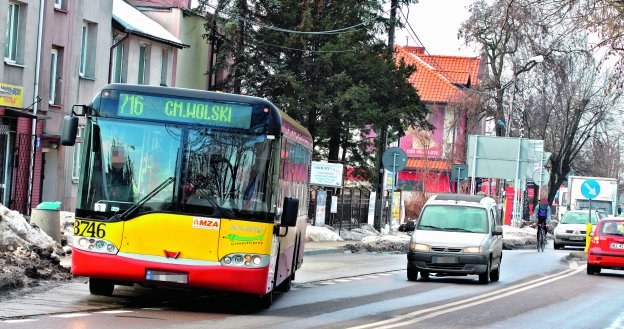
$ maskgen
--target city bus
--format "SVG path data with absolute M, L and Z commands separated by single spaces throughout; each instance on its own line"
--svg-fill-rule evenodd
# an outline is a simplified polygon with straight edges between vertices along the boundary
M 72 245 L 72 274 L 89 278 L 90 293 L 97 295 L 112 295 L 115 285 L 172 286 L 224 291 L 253 295 L 259 305 L 270 308 L 274 291 L 288 291 L 303 260 L 308 199 L 309 173 L 313 145 L 311 135 L 306 129 L 265 99 L 241 95 L 176 88 L 120 84 L 111 84 L 100 88 L 89 105 L 74 105 L 71 115 L 64 117 L 61 145 L 70 146 L 81 140 L 81 161 Z

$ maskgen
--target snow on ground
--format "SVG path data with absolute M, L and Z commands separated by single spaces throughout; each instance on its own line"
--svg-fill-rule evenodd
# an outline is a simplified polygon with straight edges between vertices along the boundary
M 354 241 L 354 244 L 347 243 L 344 247 L 354 252 L 361 251 L 376 251 L 407 252 L 410 238 L 410 234 L 398 231 L 398 227 L 393 227 L 393 231 L 389 232 L 388 227 L 382 227 L 381 233 L 368 224 L 360 228 L 349 230 L 341 230 L 339 235 L 337 230 L 330 226 L 316 226 L 308 225 L 306 235 L 308 241 L 320 242 L 325 241 Z M 536 241 L 536 233 L 535 228 L 529 227 L 517 228 L 509 226 L 503 226 L 503 249 L 510 249 L 527 248 L 535 245 Z
M 7 208 L 0 204 L 0 295 L 14 288 L 36 286 L 42 280 L 68 280 L 72 278 L 68 269 L 61 266 L 59 255 L 65 255 L 63 248 L 44 232 L 35 226 L 31 226 L 21 214 Z

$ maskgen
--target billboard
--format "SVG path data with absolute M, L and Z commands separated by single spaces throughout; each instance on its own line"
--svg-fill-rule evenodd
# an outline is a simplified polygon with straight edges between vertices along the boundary
M 324 162 L 312 161 L 311 166 L 310 181 L 310 185 L 311 185 L 340 188 L 343 186 L 343 181 L 344 165 L 340 163 L 332 163 Z
M 444 107 L 436 107 L 429 115 L 431 123 L 437 128 L 433 131 L 411 130 L 406 131 L 406 135 L 400 139 L 400 148 L 404 150 L 408 157 L 416 157 L 441 158 L 443 154 L 443 147 L 444 139 L 443 135 L 444 131 L 444 121 L 446 111 Z

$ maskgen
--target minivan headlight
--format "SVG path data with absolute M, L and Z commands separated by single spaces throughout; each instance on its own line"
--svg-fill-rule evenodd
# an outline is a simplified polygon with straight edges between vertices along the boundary
M 430 251 L 430 246 L 425 244 L 416 243 L 412 242 L 411 244 L 410 242 L 410 251 Z
M 467 247 L 463 249 L 464 254 L 465 253 L 476 254 L 482 253 L 484 252 L 484 248 L 482 247 Z

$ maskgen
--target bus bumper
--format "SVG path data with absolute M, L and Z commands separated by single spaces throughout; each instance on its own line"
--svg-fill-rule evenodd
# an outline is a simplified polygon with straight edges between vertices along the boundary
M 243 293 L 264 295 L 271 290 L 269 283 L 274 279 L 268 280 L 269 272 L 269 266 L 258 268 L 246 268 L 234 266 L 227 266 L 216 263 L 208 266 L 200 265 L 184 265 L 138 260 L 115 255 L 89 252 L 73 248 L 72 257 L 71 273 L 76 276 L 90 277 L 111 280 L 121 282 L 129 282 L 143 284 L 153 284 L 172 285 L 168 282 L 146 280 L 147 270 L 187 274 L 187 284 L 174 283 L 174 285 Z

